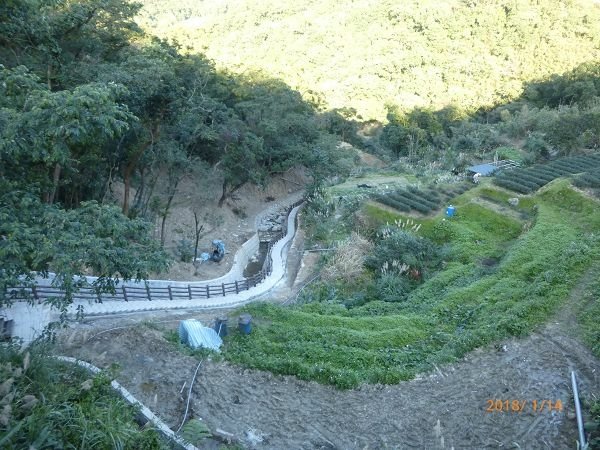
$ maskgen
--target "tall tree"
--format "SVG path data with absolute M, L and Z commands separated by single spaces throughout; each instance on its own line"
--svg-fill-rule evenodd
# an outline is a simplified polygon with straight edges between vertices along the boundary
M 100 278 L 93 285 L 100 292 L 111 292 L 119 280 L 140 279 L 147 278 L 150 272 L 157 272 L 167 268 L 166 255 L 150 237 L 149 223 L 139 220 L 132 220 L 125 217 L 114 207 L 93 202 L 83 203 L 79 208 L 68 211 L 41 202 L 39 197 L 21 189 L 15 184 L 0 180 L 0 259 L 2 266 L 0 273 L 0 307 L 11 303 L 11 287 L 33 284 L 34 277 L 40 275 L 45 276 L 51 271 L 57 273 L 53 285 L 65 290 L 67 296 L 50 300 L 55 306 L 64 311 L 71 301 L 73 293 L 85 284 L 78 276 L 91 271 Z
M 10 177 L 12 172 L 21 180 L 25 179 L 42 184 L 45 202 L 52 203 L 56 200 L 62 172 L 66 169 L 77 173 L 80 155 L 85 152 L 89 163 L 104 159 L 100 153 L 102 144 L 126 131 L 135 118 L 117 99 L 124 91 L 123 87 L 115 84 L 94 83 L 79 86 L 71 90 L 52 92 L 39 82 L 23 68 L 0 70 L 1 91 L 5 94 L 4 115 L 10 117 L 0 134 L 0 157 L 6 169 L 5 176 Z

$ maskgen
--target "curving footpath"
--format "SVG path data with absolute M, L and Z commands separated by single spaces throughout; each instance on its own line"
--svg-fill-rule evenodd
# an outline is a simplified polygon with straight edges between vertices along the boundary
M 97 316 L 152 311 L 161 311 L 179 309 L 205 309 L 228 308 L 233 307 L 247 303 L 271 291 L 286 276 L 287 251 L 296 231 L 295 224 L 300 205 L 295 207 L 290 211 L 287 222 L 287 234 L 273 246 L 271 255 L 272 259 L 272 273 L 265 278 L 263 282 L 247 290 L 238 293 L 225 296 L 207 298 L 170 300 L 166 299 L 154 300 L 108 301 L 97 303 L 90 301 L 77 301 L 70 305 L 67 311 L 68 317 L 75 317 L 80 310 L 87 316 Z M 49 323 L 58 321 L 60 317 L 59 312 L 45 304 L 39 305 L 31 305 L 26 302 L 15 302 L 11 308 L 1 311 L 7 318 L 14 320 L 13 336 L 18 336 L 27 344 L 39 336 Z M 234 258 L 234 266 L 226 276 L 213 280 L 208 280 L 200 282 L 206 284 L 221 280 L 243 270 L 241 266 L 247 264 L 247 257 L 238 257 L 239 252 L 246 251 L 243 247 Z M 156 280 L 157 283 L 165 283 L 164 280 Z M 270 207 L 264 214 L 274 207 Z M 176 283 L 167 281 L 166 283 Z

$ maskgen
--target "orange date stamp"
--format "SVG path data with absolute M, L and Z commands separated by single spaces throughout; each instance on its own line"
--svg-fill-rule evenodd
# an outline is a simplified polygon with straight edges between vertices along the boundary
M 560 399 L 556 400 L 544 399 L 537 400 L 503 399 L 488 399 L 485 411 L 489 413 L 511 413 L 532 412 L 536 413 L 549 412 L 563 412 L 563 404 Z

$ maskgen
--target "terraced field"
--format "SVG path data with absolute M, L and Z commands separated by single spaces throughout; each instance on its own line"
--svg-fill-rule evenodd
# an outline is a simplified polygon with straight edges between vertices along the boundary
M 440 208 L 450 199 L 463 193 L 473 186 L 467 183 L 461 183 L 443 188 L 430 187 L 422 189 L 412 186 L 397 189 L 391 192 L 377 195 L 375 198 L 378 202 L 401 212 L 417 212 L 423 214 L 428 214 Z
M 491 198 L 506 205 L 510 194 L 488 187 L 481 186 L 452 199 L 457 215 L 449 220 L 441 213 L 435 216 L 412 220 L 421 225 L 419 235 L 444 247 L 444 260 L 439 269 L 425 273 L 422 281 L 407 288 L 401 281 L 367 273 L 360 280 L 320 287 L 307 296 L 304 304 L 289 308 L 265 304 L 250 305 L 244 309 L 258 319 L 256 334 L 250 340 L 235 336 L 229 341 L 226 356 L 232 361 L 253 367 L 351 389 L 363 383 L 395 383 L 440 364 L 451 362 L 477 347 L 512 336 L 524 336 L 545 322 L 567 296 L 589 263 L 600 257 L 600 240 L 595 232 L 600 226 L 600 209 L 597 203 L 574 192 L 566 181 L 559 181 L 541 194 L 522 198 L 516 208 L 522 219 L 509 216 L 476 202 L 477 198 Z M 362 213 L 381 225 L 409 220 L 408 216 L 383 211 L 374 204 L 365 204 Z
M 529 194 L 544 186 L 555 179 L 576 174 L 582 174 L 582 181 L 588 180 L 592 183 L 597 179 L 592 174 L 597 172 L 600 167 L 600 154 L 594 154 L 592 155 L 581 155 L 577 156 L 560 158 L 547 164 L 539 164 L 526 168 L 520 168 L 505 171 L 495 177 L 494 182 L 499 186 L 523 194 Z

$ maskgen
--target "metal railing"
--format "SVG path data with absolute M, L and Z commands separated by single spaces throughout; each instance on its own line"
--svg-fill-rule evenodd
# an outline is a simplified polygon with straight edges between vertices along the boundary
M 206 299 L 236 294 L 254 287 L 264 281 L 273 271 L 272 251 L 274 244 L 287 235 L 287 221 L 290 213 L 293 209 L 301 204 L 304 200 L 299 200 L 288 207 L 285 215 L 286 220 L 282 227 L 282 231 L 272 235 L 272 239 L 268 243 L 267 253 L 261 270 L 253 276 L 227 283 L 215 284 L 178 286 L 172 285 L 159 287 L 151 286 L 147 281 L 144 286 L 128 286 L 122 285 L 116 288 L 114 292 L 100 292 L 96 287 L 87 287 L 79 288 L 71 297 L 76 301 L 85 300 L 99 302 L 117 300 L 129 301 L 142 300 L 177 300 L 202 298 Z M 46 299 L 64 297 L 66 291 L 51 286 L 33 285 L 31 286 L 18 286 L 7 288 L 7 297 L 12 300 L 32 300 L 42 301 Z

